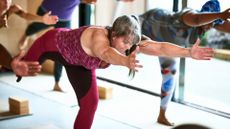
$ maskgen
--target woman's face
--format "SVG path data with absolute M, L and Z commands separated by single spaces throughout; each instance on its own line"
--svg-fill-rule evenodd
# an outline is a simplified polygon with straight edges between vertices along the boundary
M 12 2 L 11 0 L 0 0 L 0 11 L 1 15 L 3 12 L 4 14 L 6 10 L 7 11 L 9 8 Z
M 118 36 L 120 37 L 114 36 L 112 39 L 112 47 L 113 47 L 119 51 L 120 53 L 125 54 L 125 51 L 128 49 L 130 49 L 133 43 L 133 38 L 129 36 Z

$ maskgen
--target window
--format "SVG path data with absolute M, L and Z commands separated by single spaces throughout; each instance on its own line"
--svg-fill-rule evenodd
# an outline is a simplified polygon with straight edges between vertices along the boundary
M 210 61 L 199 61 L 188 59 L 186 59 L 185 74 L 185 89 L 184 93 L 185 97 L 184 100 L 188 102 L 190 102 L 216 110 L 221 111 L 228 113 L 230 113 L 230 94 L 228 94 L 229 89 L 230 90 L 229 84 L 230 77 L 228 73 L 230 72 L 230 62 L 228 61 L 217 59 L 215 58 Z M 195 9 L 200 10 L 201 6 L 202 5 L 207 1 L 205 0 L 196 1 L 192 0 L 188 0 L 188 7 L 194 8 Z M 222 11 L 230 7 L 228 3 L 230 2 L 227 0 L 219 0 L 221 7 Z M 230 43 L 230 41 L 228 38 L 228 42 Z M 221 44 L 221 42 L 220 42 L 216 44 Z M 211 47 L 213 47 L 212 44 Z
M 184 96 L 182 100 L 202 106 L 210 108 L 216 110 L 222 111 L 226 113 L 230 113 L 230 94 L 228 93 L 230 90 L 229 84 L 230 76 L 229 77 L 230 69 L 230 62 L 228 61 L 217 59 L 215 58 L 209 61 L 201 61 L 190 59 L 186 59 L 185 66 L 185 73 L 184 75 L 185 83 L 183 91 L 179 91 L 179 88 L 176 89 L 176 92 L 183 92 Z M 98 70 L 97 75 L 104 78 L 125 84 L 126 84 L 149 91 L 155 93 L 160 94 L 161 82 L 162 78 L 160 72 L 160 68 L 158 60 L 158 57 L 148 56 L 140 54 L 139 53 L 138 57 L 144 66 L 135 76 L 132 80 L 128 78 L 128 69 L 123 67 L 117 66 L 112 66 L 107 70 Z M 147 0 L 146 6 L 146 10 L 158 7 L 167 9 L 172 11 L 173 4 L 173 0 Z M 202 0 L 196 1 L 192 0 L 188 0 L 187 6 L 194 9 L 199 10 L 202 6 L 207 0 Z M 229 8 L 228 0 L 219 0 L 221 5 L 222 11 Z M 182 1 L 183 0 L 179 0 L 179 10 L 181 9 Z M 167 1 L 167 5 L 165 4 Z

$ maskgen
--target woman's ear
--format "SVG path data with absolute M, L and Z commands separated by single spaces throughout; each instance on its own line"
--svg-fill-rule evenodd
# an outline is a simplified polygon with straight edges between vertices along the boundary
M 113 41 L 116 37 L 116 36 L 115 32 L 112 32 L 111 34 L 111 38 Z
M 115 32 L 112 32 L 111 35 L 113 37 L 115 37 L 116 36 Z

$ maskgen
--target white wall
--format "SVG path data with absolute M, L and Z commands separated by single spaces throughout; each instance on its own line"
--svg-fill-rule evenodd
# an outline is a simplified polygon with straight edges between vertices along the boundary
M 12 55 L 14 55 L 18 53 L 18 50 L 17 45 L 20 37 L 24 31 L 24 30 L 27 25 L 27 21 L 18 16 L 14 14 L 10 16 L 8 20 L 8 28 L 1 28 L 0 31 L 0 43 L 7 48 Z M 25 11 L 27 8 L 27 0 L 13 0 L 13 3 L 20 5 Z
M 147 0 L 147 5 L 146 3 L 147 7 L 146 5 L 146 10 L 149 10 L 155 8 L 160 8 L 170 10 L 172 10 L 173 6 L 172 8 L 173 2 L 173 0 Z
M 188 7 L 190 7 L 197 10 L 200 10 L 202 6 L 206 1 L 207 3 L 207 0 L 199 0 L 199 2 L 197 2 L 193 0 L 188 0 Z M 230 7 L 230 1 L 228 0 L 218 0 L 220 4 L 221 7 L 221 11 L 223 11 L 228 8 Z
M 98 0 L 95 6 L 95 24 L 98 25 L 106 26 L 107 25 L 111 25 L 113 21 L 113 18 L 125 14 L 140 14 L 144 12 L 145 8 L 145 1 L 147 0 L 134 0 L 134 2 L 128 3 L 118 2 L 115 0 Z M 16 55 L 18 52 L 18 42 L 20 38 L 23 34 L 28 24 L 28 21 L 14 14 L 8 19 L 9 28 L 1 28 L 0 31 L 0 43 L 4 45 L 10 52 L 12 55 Z M 13 3 L 20 5 L 23 9 L 35 14 L 39 5 L 42 0 L 13 0 Z M 78 19 L 78 15 L 76 19 L 76 16 L 79 12 L 76 10 L 73 21 L 74 19 L 76 23 Z M 73 27 L 75 29 L 77 25 Z
M 98 25 L 106 26 L 107 25 L 111 25 L 113 21 L 113 19 L 117 17 L 118 16 L 125 14 L 140 14 L 144 12 L 145 8 L 145 1 L 147 0 L 134 0 L 134 2 L 126 2 L 128 3 L 120 2 L 121 1 L 117 2 L 116 0 L 98 0 L 95 7 L 95 24 Z

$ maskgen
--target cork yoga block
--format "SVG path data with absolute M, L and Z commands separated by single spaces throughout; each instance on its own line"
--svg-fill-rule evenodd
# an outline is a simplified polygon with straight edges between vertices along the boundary
M 99 98 L 102 99 L 108 99 L 112 98 L 112 96 L 113 88 L 109 86 L 98 86 L 99 94 Z
M 17 97 L 15 97 L 11 96 L 10 98 L 9 96 L 9 109 L 11 113 L 22 115 L 23 114 L 29 114 L 29 101 L 26 99 L 21 98 Z

